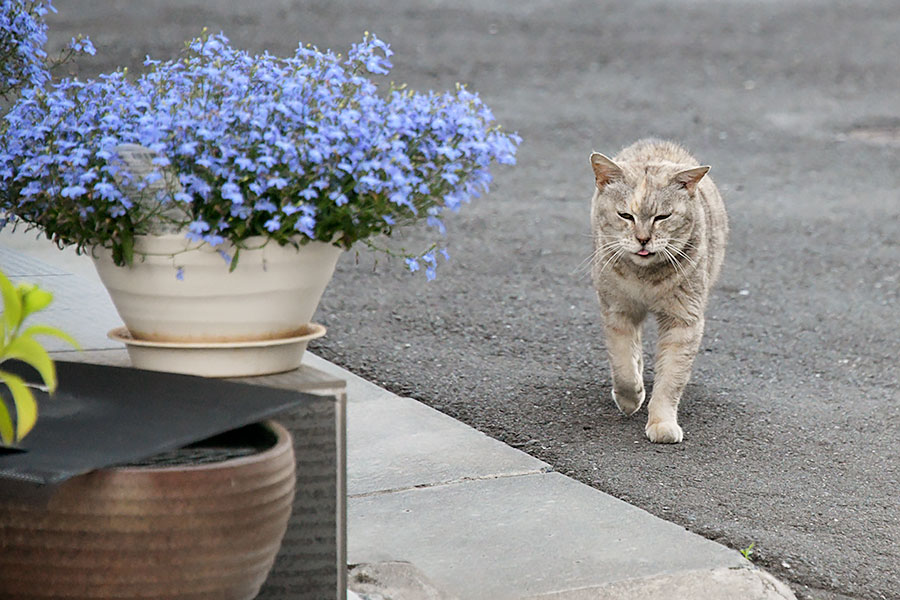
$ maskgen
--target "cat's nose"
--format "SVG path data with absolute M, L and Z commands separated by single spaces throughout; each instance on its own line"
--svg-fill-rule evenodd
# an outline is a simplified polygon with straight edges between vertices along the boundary
M 650 236 L 643 237 L 639 235 L 636 235 L 635 237 L 639 243 L 643 246 L 647 244 L 650 240 Z

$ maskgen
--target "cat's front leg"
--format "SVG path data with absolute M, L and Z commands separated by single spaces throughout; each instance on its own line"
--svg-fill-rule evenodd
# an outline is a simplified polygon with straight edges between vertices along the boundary
M 656 356 L 654 384 L 648 408 L 649 417 L 645 430 L 647 436 L 653 443 L 680 443 L 683 438 L 683 431 L 677 422 L 677 413 L 678 405 L 685 387 L 690 377 L 693 362 L 699 348 L 704 326 L 704 322 L 702 318 L 693 323 L 688 323 L 667 319 L 659 319 L 660 330 Z
M 613 398 L 616 405 L 623 414 L 630 416 L 639 410 L 645 400 L 645 391 L 643 383 L 643 364 L 641 334 L 641 325 L 642 317 L 615 311 L 604 311 L 604 326 L 607 351 L 611 366 L 613 381 Z

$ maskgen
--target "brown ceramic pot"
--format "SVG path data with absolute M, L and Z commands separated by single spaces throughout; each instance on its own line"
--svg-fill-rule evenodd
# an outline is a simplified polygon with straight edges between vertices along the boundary
M 266 423 L 273 445 L 256 453 L 209 464 L 157 467 L 118 467 L 99 470 L 66 481 L 55 490 L 47 503 L 11 498 L 0 499 L 0 596 L 5 600 L 87 600 L 136 598 L 162 600 L 248 600 L 256 596 L 273 564 L 287 526 L 294 494 L 295 466 L 290 434 L 281 425 Z

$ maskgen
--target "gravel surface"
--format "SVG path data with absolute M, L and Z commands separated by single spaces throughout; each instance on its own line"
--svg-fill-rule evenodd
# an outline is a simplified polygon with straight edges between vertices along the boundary
M 517 167 L 496 169 L 493 191 L 448 221 L 450 260 L 431 283 L 365 251 L 344 256 L 317 315 L 330 331 L 311 350 L 397 393 L 412 396 L 554 465 L 556 469 L 734 549 L 754 545 L 754 560 L 791 584 L 801 599 L 900 598 L 899 434 L 900 308 L 900 4 L 895 1 L 687 0 L 620 2 L 510 0 L 426 1 L 157 0 L 125 1 L 58 0 L 52 40 L 89 33 L 102 56 L 77 64 L 83 76 L 124 63 L 138 69 L 143 56 L 170 57 L 203 26 L 225 31 L 238 45 L 286 54 L 301 40 L 343 51 L 368 29 L 390 42 L 396 52 L 391 79 L 419 89 L 446 89 L 461 81 L 480 93 L 504 126 L 524 136 Z M 620 417 L 613 406 L 596 302 L 587 276 L 577 269 L 590 250 L 588 215 L 592 178 L 587 158 L 593 149 L 610 154 L 646 134 L 679 140 L 709 165 L 728 206 L 733 233 L 723 275 L 709 307 L 707 333 L 680 411 L 686 442 L 676 446 L 653 446 L 643 437 L 644 412 L 633 418 Z M 413 248 L 419 238 L 412 233 L 398 242 Z M 648 366 L 655 335 L 647 334 Z

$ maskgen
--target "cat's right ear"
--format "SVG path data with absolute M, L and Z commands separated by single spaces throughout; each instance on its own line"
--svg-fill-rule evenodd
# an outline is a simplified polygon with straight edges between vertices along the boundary
M 612 181 L 624 178 L 621 168 L 610 159 L 601 153 L 595 152 L 590 156 L 591 163 L 595 177 L 597 188 L 601 190 Z

